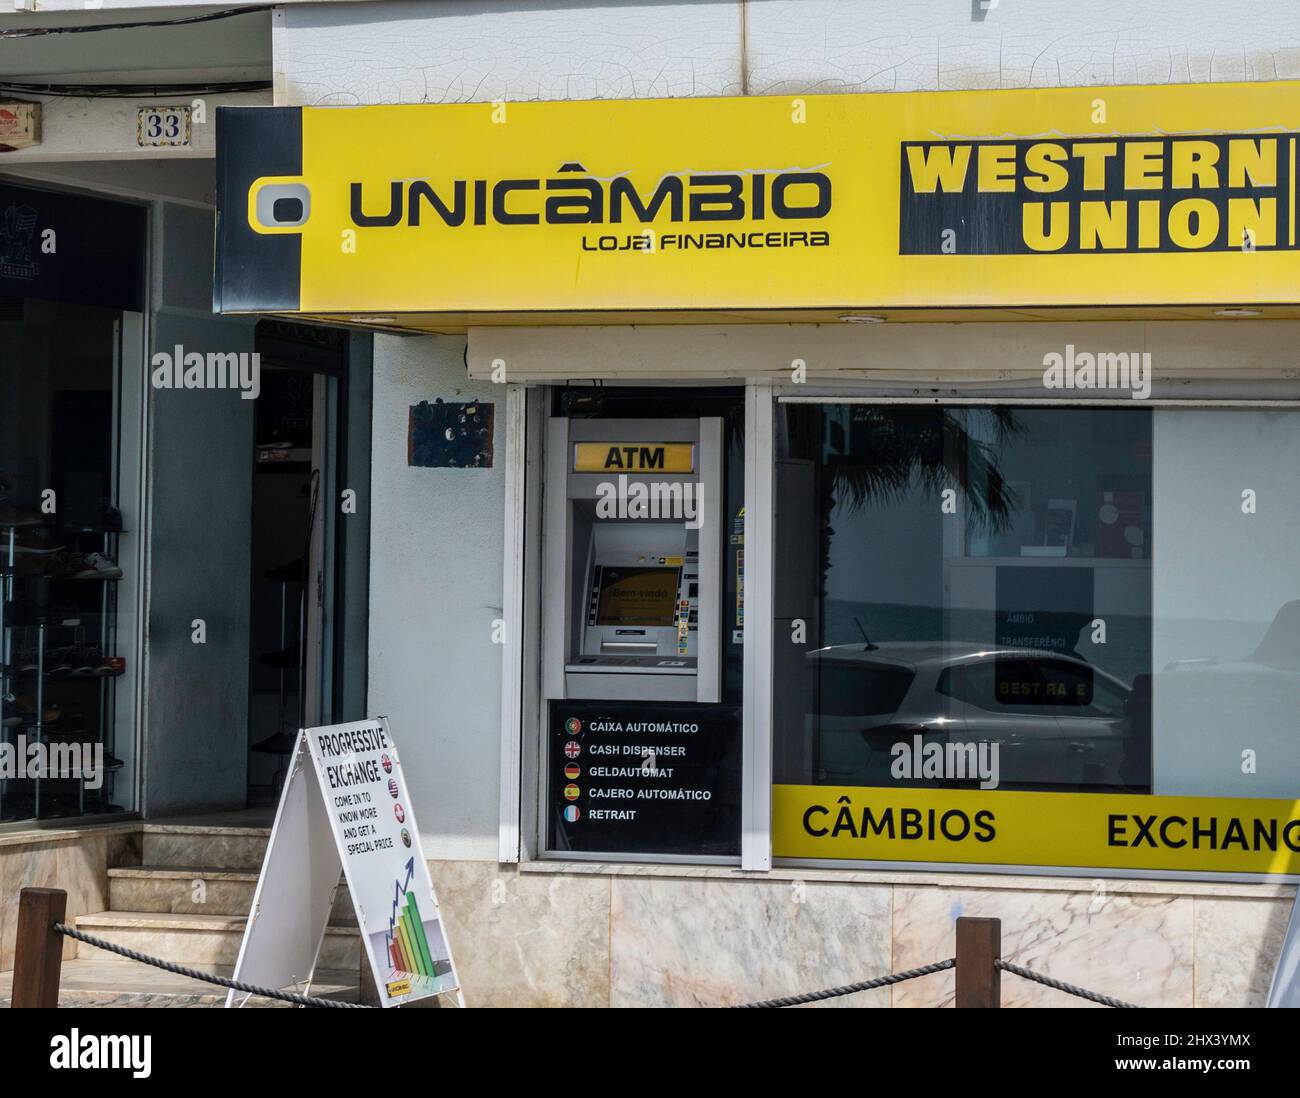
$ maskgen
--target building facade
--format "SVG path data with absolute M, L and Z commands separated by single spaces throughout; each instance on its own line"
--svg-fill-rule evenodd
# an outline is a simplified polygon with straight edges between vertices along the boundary
M 1143 1005 L 1262 1005 L 1288 923 L 1300 869 L 1300 757 L 1292 730 L 1300 694 L 1300 591 L 1296 590 L 1296 147 L 1300 137 L 1300 27 L 1287 5 L 1102 4 L 751 2 L 533 5 L 378 1 L 286 5 L 205 23 L 82 33 L 4 60 L 5 95 L 42 104 L 42 140 L 0 158 L 14 329 L 8 500 L 22 522 L 50 485 L 92 518 L 15 526 L 7 618 L 14 675 L 39 652 L 41 693 L 10 691 L 32 729 L 86 723 L 120 765 L 95 823 L 80 788 L 8 783 L 17 804 L 0 844 L 7 911 L 19 873 L 64 877 L 72 848 L 108 865 L 132 824 L 272 803 L 284 739 L 297 726 L 385 714 L 398 740 L 469 1003 L 712 1006 L 848 983 L 950 957 L 955 916 L 996 915 L 1015 962 Z M 172 20 L 209 12 L 158 5 L 122 15 L 39 11 L 3 23 Z M 864 1006 L 950 1003 L 944 974 L 857 997 Z M 117 83 L 113 98 L 53 97 L 34 84 Z M 1007 1005 L 1056 1005 L 1056 992 L 1019 982 L 1003 987 Z M 78 251 L 81 223 L 110 224 L 123 239 Z M 53 225 L 71 227 L 66 249 L 17 253 Z M 113 35 L 123 46 L 109 61 L 83 45 Z

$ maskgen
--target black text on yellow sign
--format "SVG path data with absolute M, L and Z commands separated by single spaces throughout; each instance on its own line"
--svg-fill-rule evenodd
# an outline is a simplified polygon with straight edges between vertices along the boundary
M 773 852 L 777 857 L 1002 865 L 1116 870 L 1300 874 L 1300 801 L 1247 798 L 1213 798 L 1110 794 L 975 791 L 779 785 L 773 788 Z
M 574 444 L 573 471 L 579 473 L 654 473 L 687 474 L 694 472 L 694 443 L 603 442 L 583 442 Z
M 1291 135 L 1224 135 L 991 141 L 911 142 L 903 144 L 900 254 L 1017 254 L 1115 252 L 1186 252 L 1296 248 L 1296 138 Z

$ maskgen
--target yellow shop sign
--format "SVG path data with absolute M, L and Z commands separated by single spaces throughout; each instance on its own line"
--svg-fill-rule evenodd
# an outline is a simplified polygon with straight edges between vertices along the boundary
M 1246 798 L 1210 798 L 1108 794 L 977 791 L 776 785 L 773 794 L 773 852 L 777 857 L 1006 865 L 1123 870 L 1300 874 L 1300 801 Z
M 218 130 L 218 307 L 225 312 L 269 311 L 364 315 L 401 326 L 401 315 L 475 316 L 663 311 L 1145 307 L 1240 304 L 1298 305 L 1297 145 L 1300 140 L 1300 84 L 1280 82 L 983 92 L 313 108 L 222 108 Z

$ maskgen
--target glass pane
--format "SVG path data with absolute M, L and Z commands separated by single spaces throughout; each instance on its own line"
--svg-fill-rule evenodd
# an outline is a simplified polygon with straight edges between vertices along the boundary
M 935 742 L 981 760 L 981 773 L 932 773 L 925 785 L 1068 791 L 1150 792 L 1152 416 L 1148 409 L 1004 408 L 837 405 L 786 405 L 781 407 L 777 475 L 777 609 L 775 781 L 780 784 L 917 785 L 916 774 L 895 765 L 901 754 Z
M 0 472 L 0 571 L 5 572 L 0 610 L 0 721 L 11 758 L 39 761 L 0 779 L 0 821 L 65 818 L 131 809 L 132 726 L 118 728 L 119 692 L 133 643 L 129 628 L 118 628 L 118 606 L 130 581 L 118 564 L 123 522 L 117 494 L 118 392 L 117 347 L 120 312 L 104 307 L 20 298 L 6 301 L 0 320 Z
M 1161 548 L 1156 556 L 1154 664 L 1155 792 L 1174 795 L 1295 798 L 1300 785 L 1300 563 L 1296 560 L 1300 537 L 1300 435 L 1296 413 L 1290 411 L 1161 409 L 1155 412 L 1155 502 L 1161 525 Z

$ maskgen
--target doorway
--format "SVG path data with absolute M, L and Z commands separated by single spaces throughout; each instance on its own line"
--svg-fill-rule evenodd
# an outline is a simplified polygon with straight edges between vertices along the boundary
M 365 716 L 366 588 L 369 525 L 347 485 L 369 471 L 369 338 L 338 329 L 267 320 L 259 322 L 253 341 L 263 370 L 254 428 L 251 507 L 248 806 L 275 804 L 299 728 Z

